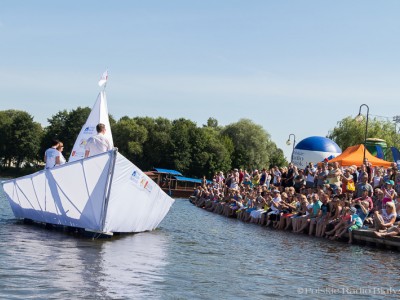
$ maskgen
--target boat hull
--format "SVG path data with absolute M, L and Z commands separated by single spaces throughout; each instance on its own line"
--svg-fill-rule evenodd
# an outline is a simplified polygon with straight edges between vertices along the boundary
M 139 232 L 152 230 L 156 228 L 168 212 L 174 200 L 166 194 L 149 178 L 138 168 L 114 149 L 108 152 L 53 168 L 45 170 L 26 176 L 3 182 L 3 188 L 7 196 L 14 214 L 16 218 L 32 220 L 36 222 L 67 226 L 105 233 L 120 232 Z

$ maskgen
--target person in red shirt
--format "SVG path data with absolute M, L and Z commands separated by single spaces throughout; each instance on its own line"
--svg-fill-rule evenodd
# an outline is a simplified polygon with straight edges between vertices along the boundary
M 240 169 L 239 172 L 239 185 L 241 185 L 243 181 L 244 175 L 244 173 L 242 169 Z

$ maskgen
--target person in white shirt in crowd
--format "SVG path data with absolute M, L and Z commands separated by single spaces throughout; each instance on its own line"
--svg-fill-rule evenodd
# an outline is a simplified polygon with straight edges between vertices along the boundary
M 314 188 L 314 185 L 316 173 L 317 169 L 314 166 L 312 162 L 310 162 L 306 168 L 305 170 L 306 180 L 306 187 L 309 188 Z
M 280 202 L 282 201 L 280 193 L 280 191 L 276 189 L 277 190 L 273 190 L 273 198 L 271 203 L 270 212 L 267 213 L 267 221 L 266 225 L 267 227 L 272 223 L 270 222 L 275 222 L 279 221 L 278 217 L 280 212 Z
M 54 139 L 53 141 L 52 139 L 52 144 L 50 148 L 48 148 L 45 152 L 44 159 L 45 165 L 45 169 L 49 169 L 54 167 L 55 166 L 60 164 L 60 153 L 57 149 L 57 145 L 58 146 L 60 142 L 58 140 Z
M 111 145 L 109 141 L 105 135 L 106 128 L 104 124 L 100 123 L 96 126 L 97 133 L 98 134 L 91 137 L 87 140 L 87 142 L 85 148 L 85 158 L 91 156 L 92 156 L 106 152 L 112 149 Z
M 274 168 L 273 166 L 273 173 L 272 171 L 273 178 L 273 182 L 272 182 L 275 187 L 279 187 L 281 182 L 281 175 L 282 175 L 278 167 L 279 166 L 275 166 Z

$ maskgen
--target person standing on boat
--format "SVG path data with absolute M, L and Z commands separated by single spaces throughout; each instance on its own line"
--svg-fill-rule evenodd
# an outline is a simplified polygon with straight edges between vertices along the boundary
M 59 141 L 59 140 L 54 139 L 53 141 L 52 139 L 52 144 L 50 148 L 48 148 L 45 152 L 44 159 L 45 165 L 45 169 L 49 169 L 54 167 L 55 166 L 60 164 L 60 153 L 57 149 L 58 146 L 60 142 Z
M 109 141 L 105 135 L 106 128 L 104 124 L 103 123 L 99 123 L 96 127 L 97 135 L 90 137 L 87 141 L 85 148 L 85 158 L 91 156 L 92 156 L 106 152 L 112 149 L 111 145 Z
M 62 152 L 64 148 L 63 143 L 60 141 L 57 146 L 56 148 L 59 152 L 59 165 L 65 164 L 66 162 L 66 160 L 62 153 Z

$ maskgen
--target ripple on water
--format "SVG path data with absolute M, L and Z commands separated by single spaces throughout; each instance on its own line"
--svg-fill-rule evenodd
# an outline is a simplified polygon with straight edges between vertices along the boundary
M 61 233 L 19 223 L 15 221 L 4 195 L 0 194 L 0 298 L 27 298 L 33 295 L 38 298 L 158 299 L 261 299 L 284 297 L 301 297 L 297 288 L 327 288 L 373 286 L 400 288 L 396 280 L 400 266 L 399 253 L 365 247 L 353 246 L 265 228 L 216 215 L 197 208 L 183 200 L 176 201 L 170 212 L 156 231 L 119 237 L 111 240 L 91 240 L 74 238 Z

